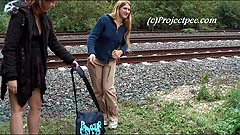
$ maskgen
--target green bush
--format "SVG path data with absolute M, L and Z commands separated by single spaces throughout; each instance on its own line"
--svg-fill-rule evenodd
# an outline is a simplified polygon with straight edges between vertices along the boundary
M 0 32 L 4 33 L 5 32 L 6 32 L 8 25 L 10 17 L 8 14 L 4 13 L 3 13 L 1 14 L 0 15 L 0 21 L 1 19 L 0 26 Z
M 226 106 L 229 107 L 233 108 L 240 112 L 240 97 L 239 99 L 240 95 L 240 90 L 237 88 L 232 88 L 228 95 L 228 98 L 226 102 Z
M 57 31 L 70 31 L 91 30 L 100 16 L 105 13 L 110 13 L 112 9 L 112 2 L 100 1 L 101 2 L 89 1 L 59 1 L 56 5 L 56 7 L 50 10 L 50 15 L 51 15 Z
M 239 10 L 240 2 L 238 1 L 224 1 L 220 2 L 219 6 L 216 10 L 216 15 L 218 18 L 218 20 L 221 26 L 225 28 L 236 29 L 236 28 L 240 28 L 240 8 Z
M 208 88 L 204 85 L 202 86 L 201 87 L 198 91 L 196 98 L 198 101 L 204 100 L 207 101 L 212 101 L 212 97 L 210 93 Z
M 201 29 L 205 30 L 224 29 L 224 28 L 235 29 L 240 28 L 240 1 L 155 1 L 131 1 L 132 5 L 133 19 L 133 29 L 147 29 L 151 30 L 158 29 L 170 29 L 189 30 L 189 28 L 195 29 L 197 30 Z M 55 7 L 50 10 L 49 13 L 53 20 L 55 27 L 56 31 L 78 31 L 82 30 L 87 31 L 91 30 L 100 16 L 105 13 L 110 13 L 116 1 L 79 1 L 73 0 L 75 1 L 58 1 Z M 163 17 L 168 19 L 177 18 L 179 19 L 184 17 L 187 18 L 198 18 L 196 19 L 207 18 L 212 19 L 216 18 L 217 22 L 212 24 L 196 23 L 189 23 L 185 25 L 182 23 L 178 23 L 170 25 L 166 23 L 161 23 L 161 22 L 154 26 L 148 26 L 147 22 L 150 17 Z M 0 31 L 5 33 L 7 25 L 8 17 L 2 13 L 3 11 L 4 4 L 6 4 L 8 0 L 1 0 L 0 3 L 1 10 L 0 11 L 1 18 L 0 25 Z
M 218 115 L 220 119 L 217 120 L 215 124 L 212 125 L 212 128 L 217 131 L 221 134 L 239 134 L 240 132 L 240 94 L 240 89 L 236 87 L 234 87 L 230 89 L 228 94 L 227 94 L 225 103 L 220 107 L 219 106 L 216 110 L 217 114 L 215 115 Z
M 223 94 L 220 91 L 220 82 L 218 82 L 216 89 L 215 89 L 212 91 L 211 92 L 207 86 L 207 84 L 209 81 L 208 73 L 205 73 L 201 81 L 201 86 L 197 93 L 196 98 L 199 102 L 200 101 L 202 100 L 211 102 L 216 100 L 220 100 L 224 98 Z
M 187 33 L 196 33 L 194 32 L 198 31 L 193 28 L 185 28 L 187 29 L 183 29 L 182 32 Z

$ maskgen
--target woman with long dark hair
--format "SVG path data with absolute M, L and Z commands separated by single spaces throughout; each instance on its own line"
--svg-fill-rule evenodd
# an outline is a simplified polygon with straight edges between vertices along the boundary
M 11 134 L 24 134 L 23 125 L 23 115 L 25 111 L 25 107 L 27 102 L 29 103 L 30 109 L 28 113 L 28 117 L 27 121 L 28 129 L 29 134 L 38 134 L 39 132 L 41 109 L 43 100 L 43 96 L 45 92 L 46 88 L 45 78 L 47 69 L 47 59 L 48 53 L 47 46 L 52 51 L 66 63 L 72 66 L 78 65 L 73 56 L 61 45 L 57 39 L 50 19 L 47 14 L 48 9 L 55 6 L 55 0 L 27 0 L 27 1 L 9 8 L 11 13 L 11 18 L 8 27 L 5 40 L 5 44 L 2 50 L 3 57 L 3 61 L 1 67 L 2 82 L 1 93 L 2 100 L 8 89 L 9 94 L 9 98 L 11 107 L 11 113 L 10 126 Z

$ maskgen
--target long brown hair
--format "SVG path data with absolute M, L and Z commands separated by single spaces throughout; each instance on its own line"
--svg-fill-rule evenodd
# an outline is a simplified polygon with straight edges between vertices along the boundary
M 126 20 L 125 18 L 123 22 L 124 24 L 127 29 L 127 30 L 124 36 L 126 42 L 129 47 L 130 45 L 130 34 L 132 26 L 132 13 L 131 11 L 127 19 Z M 119 0 L 115 5 L 113 9 L 112 13 L 110 13 L 110 17 L 111 16 L 115 19 L 120 16 L 119 12 L 120 8 L 126 5 L 127 3 L 131 8 L 131 4 L 129 0 Z
M 26 0 L 25 6 L 32 9 L 35 15 L 39 16 L 46 12 L 46 1 L 55 1 L 53 0 Z

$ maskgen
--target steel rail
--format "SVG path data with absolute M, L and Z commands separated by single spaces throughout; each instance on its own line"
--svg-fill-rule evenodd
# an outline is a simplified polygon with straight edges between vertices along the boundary
M 126 56 L 122 57 L 118 63 L 128 63 L 145 62 L 143 61 L 151 62 L 163 60 L 167 60 L 167 61 L 171 60 L 182 59 L 201 58 L 212 57 L 231 56 L 239 56 L 240 54 L 240 46 L 231 46 L 229 47 L 217 47 L 197 48 L 192 48 L 172 49 L 153 50 L 149 50 L 126 52 Z M 74 56 L 78 61 L 80 65 L 86 65 L 87 54 L 74 54 Z M 49 63 L 50 68 L 55 68 L 59 66 L 66 66 L 65 64 L 60 62 L 61 64 L 62 65 L 58 65 L 59 61 L 53 61 Z M 59 57 L 58 59 L 54 59 L 56 60 L 60 60 Z
M 240 46 L 230 46 L 228 47 L 214 47 L 194 48 L 167 49 L 151 50 L 131 51 L 126 53 L 126 56 L 122 57 L 118 63 L 131 63 L 142 62 L 146 61 L 147 62 L 151 62 L 165 60 L 169 61 L 170 60 L 182 59 L 201 58 L 211 57 L 232 56 L 239 56 L 240 54 Z M 69 65 L 67 65 L 55 55 L 51 55 L 49 56 L 48 57 L 48 67 L 51 68 L 55 68 L 63 66 L 63 67 L 67 67 Z M 73 54 L 73 55 L 79 63 L 81 65 L 86 65 L 86 61 L 88 56 L 88 54 L 84 53 L 82 54 Z M 0 58 L 0 63 L 2 60 L 2 58 Z
M 169 54 L 188 53 L 192 53 L 209 52 L 216 52 L 227 51 L 240 50 L 240 46 L 227 46 L 225 47 L 212 47 L 194 48 L 185 48 L 167 49 L 162 49 L 150 50 L 146 50 L 130 51 L 126 52 L 126 55 L 124 56 L 130 56 L 145 55 L 143 56 L 150 55 L 158 55 Z M 79 54 L 73 54 L 73 56 L 77 59 L 85 59 L 89 56 L 88 55 L 87 53 L 83 53 Z M 60 58 L 54 55 L 49 55 L 48 57 L 48 61 L 59 60 L 60 60 Z
M 182 53 L 180 54 L 188 53 L 192 53 L 209 52 L 214 52 L 229 51 L 233 51 L 240 50 L 240 46 L 225 46 L 223 47 L 210 47 L 192 48 L 183 48 L 165 49 L 161 49 L 145 50 L 141 50 L 131 51 L 131 50 L 126 52 L 125 56 L 130 56 L 147 55 L 156 55 L 171 54 L 175 54 Z M 87 53 L 81 53 L 79 54 L 71 54 L 77 59 L 85 59 L 89 56 L 88 55 Z M 55 55 L 49 55 L 48 57 L 48 61 L 52 61 L 61 60 L 60 58 Z M 0 58 L 0 62 L 2 59 L 3 58 Z
M 150 62 L 167 61 L 171 61 L 179 59 L 183 60 L 187 60 L 195 58 L 202 59 L 210 57 L 216 58 L 224 56 L 226 57 L 235 56 L 240 56 L 240 51 L 225 51 L 223 52 L 208 52 L 196 53 L 181 54 L 163 55 L 156 55 L 148 56 L 150 55 L 144 56 L 136 56 L 122 57 L 117 63 L 117 64 L 126 63 L 133 63 L 146 62 Z M 54 61 L 48 63 L 48 68 L 53 69 L 51 68 L 66 67 L 70 67 L 61 61 Z M 77 62 L 82 66 L 87 64 L 87 59 L 77 59 Z
M 163 37 L 136 37 L 131 39 L 131 42 L 133 43 L 137 43 L 154 42 L 170 42 L 187 41 L 200 41 L 217 40 L 240 40 L 240 35 L 219 35 L 217 36 L 181 36 Z M 85 38 L 78 38 L 80 39 L 75 39 L 67 40 L 63 39 L 59 40 L 62 45 L 67 46 L 85 45 L 87 44 L 87 39 Z M 3 42 L 0 42 L 0 48 L 1 50 L 4 44 Z
M 159 29 L 155 30 L 140 29 L 138 30 L 132 30 L 131 34 L 132 32 L 133 34 L 137 33 L 184 33 L 183 30 L 157 30 Z M 77 35 L 85 35 L 89 34 L 89 31 L 69 31 L 67 32 L 56 32 L 57 37 L 58 36 L 62 36 Z M 204 30 L 196 30 L 196 32 L 208 33 L 219 32 L 240 32 L 240 30 L 233 30 L 227 29 L 224 29 L 220 30 L 214 30 L 210 31 Z M 5 33 L 0 33 L 0 38 L 4 38 L 5 37 Z

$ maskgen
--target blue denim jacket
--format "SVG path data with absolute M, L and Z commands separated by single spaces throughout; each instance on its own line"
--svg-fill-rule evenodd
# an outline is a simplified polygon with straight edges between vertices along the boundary
M 113 19 L 110 15 L 106 14 L 103 14 L 98 20 L 95 26 L 92 31 L 88 37 L 87 44 L 88 50 L 88 54 L 95 54 L 97 59 L 104 62 L 107 62 L 112 59 L 112 51 L 116 49 L 120 49 L 125 53 L 127 49 L 127 45 L 124 38 L 124 35 L 127 29 L 126 28 L 124 25 L 121 25 L 117 30 L 117 27 Z

